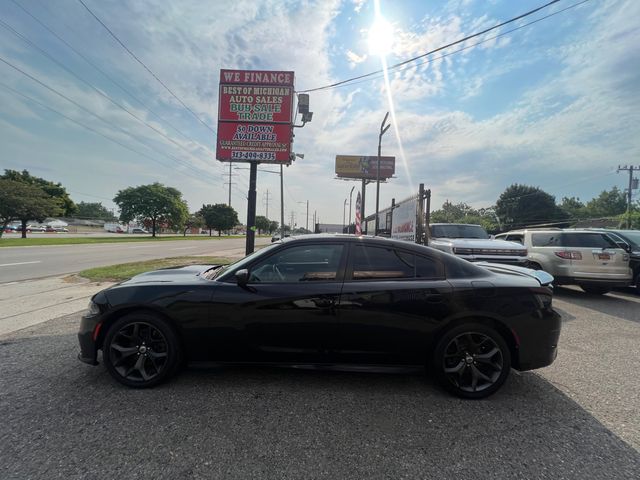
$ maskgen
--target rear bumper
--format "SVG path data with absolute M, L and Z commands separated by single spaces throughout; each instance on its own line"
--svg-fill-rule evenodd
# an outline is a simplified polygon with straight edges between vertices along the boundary
M 483 262 L 514 265 L 518 266 L 527 267 L 529 262 L 527 257 L 511 257 L 497 256 L 459 255 L 455 255 L 459 257 L 471 262 Z
M 516 368 L 522 371 L 535 369 L 544 367 L 553 363 L 557 356 L 557 350 L 561 329 L 561 315 L 552 309 L 541 311 L 541 315 L 532 322 L 519 332 L 520 344 L 518 350 L 518 363 Z
M 82 316 L 80 324 L 80 328 L 78 334 L 78 338 L 80 349 L 78 356 L 78 359 L 83 362 L 92 365 L 98 365 L 97 358 L 97 348 L 96 343 L 93 338 L 94 331 L 98 323 L 100 322 L 99 317 L 95 316 Z

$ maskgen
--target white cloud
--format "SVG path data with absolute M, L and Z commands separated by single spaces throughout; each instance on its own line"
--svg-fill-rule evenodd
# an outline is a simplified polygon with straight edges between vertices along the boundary
M 350 67 L 353 68 L 358 64 L 363 62 L 368 58 L 366 54 L 361 55 L 361 56 L 350 50 L 346 50 L 346 56 L 350 62 Z

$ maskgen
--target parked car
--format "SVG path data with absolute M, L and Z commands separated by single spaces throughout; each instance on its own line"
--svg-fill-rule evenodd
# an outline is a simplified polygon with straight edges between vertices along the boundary
M 481 225 L 436 223 L 430 225 L 430 235 L 429 246 L 454 255 L 469 261 L 484 261 L 496 263 L 502 263 L 525 266 L 527 262 L 527 249 L 520 244 L 493 239 L 489 235 Z
M 190 266 L 145 273 L 95 294 L 79 326 L 80 360 L 96 366 L 99 349 L 106 369 L 118 381 L 130 387 L 151 387 L 171 377 L 185 360 L 192 363 L 306 365 L 329 369 L 348 366 L 428 368 L 446 389 L 464 398 L 482 398 L 496 392 L 505 381 L 511 369 L 528 370 L 543 367 L 555 361 L 561 318 L 552 308 L 551 275 L 508 265 L 476 265 L 428 247 L 384 238 L 335 235 L 310 235 L 289 238 L 260 250 L 229 266 Z
M 36 232 L 45 232 L 46 228 L 44 226 L 28 225 L 27 224 L 26 229 L 27 233 Z M 22 225 L 18 225 L 16 228 L 16 232 L 22 232 Z
M 150 233 L 146 230 L 141 228 L 132 228 L 130 231 L 131 234 L 146 234 Z
M 596 294 L 605 294 L 615 287 L 623 287 L 632 284 L 632 272 L 629 266 L 629 253 L 618 246 L 612 237 L 607 233 L 589 230 L 559 229 L 547 230 L 527 229 L 508 232 L 495 236 L 509 241 L 521 243 L 528 249 L 529 267 L 546 271 L 555 277 L 555 285 L 572 284 L 580 286 L 586 292 Z
M 4 233 L 14 233 L 17 231 L 17 227 L 14 225 L 7 225 L 4 229 Z
M 50 233 L 67 233 L 69 230 L 67 228 L 63 227 L 55 227 L 48 225 L 45 228 L 45 232 Z
M 606 233 L 615 241 L 617 245 L 629 253 L 630 259 L 629 265 L 632 271 L 633 282 L 638 293 L 640 294 L 640 231 L 636 230 L 621 230 L 599 229 L 588 229 Z
M 280 240 L 281 239 L 281 235 L 280 234 L 276 234 L 272 236 L 271 241 L 272 243 Z M 289 233 L 284 235 L 285 238 L 290 237 Z

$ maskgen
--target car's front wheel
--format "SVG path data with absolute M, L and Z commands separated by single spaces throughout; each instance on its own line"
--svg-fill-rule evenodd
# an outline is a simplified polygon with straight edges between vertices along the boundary
M 122 317 L 112 324 L 107 333 L 103 346 L 103 361 L 109 373 L 117 380 L 127 386 L 137 388 L 146 388 L 154 386 L 169 378 L 176 370 L 181 360 L 181 353 L 179 341 L 172 327 L 165 321 L 155 316 L 144 313 L 134 313 Z
M 443 335 L 438 342 L 433 354 L 433 368 L 436 378 L 447 390 L 462 398 L 477 399 L 484 398 L 496 392 L 504 383 L 508 377 L 511 366 L 511 355 L 507 344 L 504 339 L 495 329 L 478 323 L 468 323 L 452 328 Z

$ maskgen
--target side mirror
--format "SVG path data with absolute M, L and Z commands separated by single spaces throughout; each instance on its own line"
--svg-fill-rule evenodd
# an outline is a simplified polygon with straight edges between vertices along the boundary
M 625 242 L 616 242 L 618 246 L 624 250 L 628 253 L 630 253 L 632 250 L 631 246 Z
M 246 269 L 241 269 L 236 272 L 235 273 L 235 277 L 238 285 L 242 287 L 246 286 L 248 282 L 249 278 L 249 271 Z

